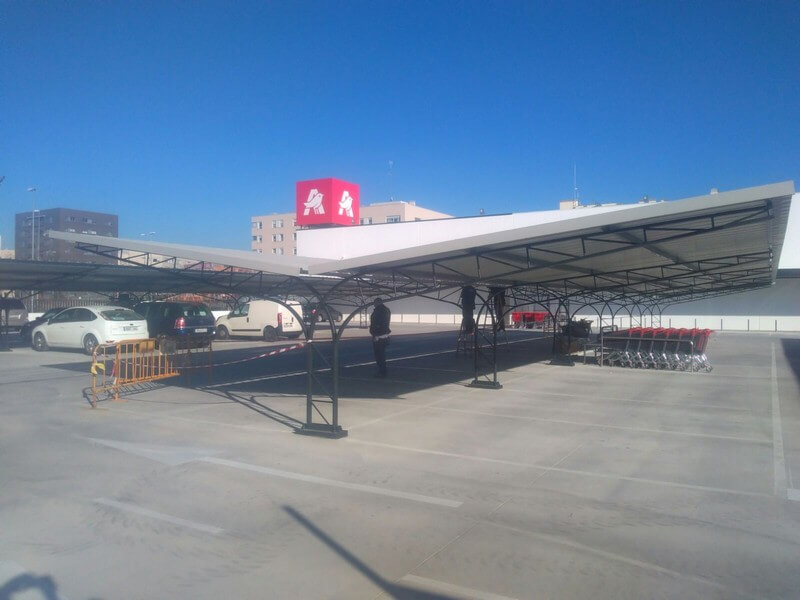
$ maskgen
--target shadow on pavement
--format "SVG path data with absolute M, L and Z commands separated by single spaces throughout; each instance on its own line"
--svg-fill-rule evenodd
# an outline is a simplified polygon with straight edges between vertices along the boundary
M 473 380 L 474 366 L 472 355 L 456 354 L 454 344 L 452 349 L 441 348 L 433 354 L 426 356 L 425 348 L 418 348 L 419 352 L 402 352 L 392 346 L 398 345 L 395 339 L 387 352 L 389 376 L 384 379 L 374 377 L 375 369 L 370 340 L 350 342 L 361 347 L 351 349 L 357 357 L 352 361 L 347 360 L 347 355 L 342 355 L 339 382 L 339 398 L 354 398 L 397 399 L 409 393 L 450 384 L 468 384 Z M 215 371 L 213 389 L 214 393 L 223 390 L 256 398 L 273 395 L 306 396 L 307 376 L 305 372 L 277 377 L 267 371 L 261 378 L 256 374 L 250 379 L 225 381 Z M 498 347 L 497 356 L 498 376 L 502 384 L 503 372 L 526 365 L 551 359 L 551 339 L 541 337 L 529 338 Z M 333 382 L 329 369 L 316 373 L 315 394 L 324 395 L 332 389 Z M 208 387 L 204 391 L 213 392 Z
M 0 600 L 13 600 L 15 596 L 29 598 L 34 596 L 42 598 L 46 600 L 60 600 L 61 598 L 58 593 L 56 584 L 52 577 L 48 576 L 37 576 L 30 573 L 23 573 L 12 578 L 0 587 Z M 32 591 L 36 591 L 40 594 L 31 594 Z
M 782 338 L 781 340 L 785 358 L 789 365 L 796 380 L 800 383 L 800 339 L 796 338 Z
M 295 520 L 319 540 L 343 559 L 352 567 L 377 586 L 387 595 L 391 598 L 399 600 L 459 600 L 455 597 L 436 593 L 425 592 L 392 582 L 384 578 L 351 552 L 337 542 L 298 511 L 289 506 L 283 506 L 284 510 Z
M 235 402 L 288 427 L 297 428 L 301 422 L 269 406 L 277 398 L 288 396 L 304 400 L 307 392 L 306 353 L 302 348 L 264 359 L 246 360 L 282 346 L 270 346 L 214 352 L 211 372 L 201 365 L 185 370 L 178 377 L 126 387 L 124 393 L 125 398 L 160 403 L 176 403 L 195 404 L 191 399 L 172 400 L 162 395 L 149 399 L 142 393 L 173 387 L 198 390 L 217 397 L 220 402 Z M 369 338 L 348 339 L 340 347 L 339 398 L 400 399 L 407 394 L 445 385 L 468 385 L 475 374 L 472 354 L 456 353 L 456 334 L 451 331 L 394 335 L 387 351 L 389 375 L 384 379 L 374 378 L 375 368 L 372 344 Z M 525 330 L 511 331 L 498 345 L 497 368 L 501 384 L 505 371 L 551 358 L 551 338 Z M 332 345 L 329 341 L 315 342 L 315 357 L 314 396 L 322 399 L 331 392 L 333 385 L 330 367 L 332 363 Z M 50 368 L 85 373 L 90 383 L 88 356 L 86 361 L 45 365 Z
M 208 390 L 207 392 L 213 395 L 218 396 L 228 401 L 219 403 L 227 403 L 232 402 L 238 404 L 291 429 L 298 430 L 302 427 L 303 422 L 288 415 L 274 409 L 258 399 L 256 396 L 243 394 L 239 395 L 233 392 Z

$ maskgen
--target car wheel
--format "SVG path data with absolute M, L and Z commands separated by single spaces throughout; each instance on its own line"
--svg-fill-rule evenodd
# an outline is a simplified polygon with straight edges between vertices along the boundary
M 98 346 L 98 342 L 95 336 L 89 333 L 84 339 L 83 346 L 84 350 L 87 355 L 92 355 L 96 347 Z
M 226 327 L 224 326 L 218 326 L 217 329 L 216 335 L 217 339 L 225 340 L 229 338 L 229 333 Z
M 267 326 L 264 330 L 263 335 L 263 339 L 268 342 L 276 341 L 278 337 L 277 332 L 275 328 L 271 326 Z
M 48 345 L 44 336 L 41 332 L 37 332 L 33 338 L 32 345 L 33 349 L 40 352 L 48 350 Z

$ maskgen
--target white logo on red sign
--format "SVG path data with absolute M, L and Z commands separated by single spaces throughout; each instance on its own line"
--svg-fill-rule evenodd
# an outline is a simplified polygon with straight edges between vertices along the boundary
M 320 215 L 325 214 L 324 206 L 322 205 L 323 199 L 323 194 L 319 192 L 316 188 L 309 190 L 308 198 L 304 204 L 304 215 L 308 215 L 313 210 L 314 214 Z
M 339 203 L 339 209 L 338 214 L 341 215 L 346 214 L 347 216 L 352 218 L 354 215 L 352 207 L 353 200 L 354 200 L 347 190 L 345 190 Z

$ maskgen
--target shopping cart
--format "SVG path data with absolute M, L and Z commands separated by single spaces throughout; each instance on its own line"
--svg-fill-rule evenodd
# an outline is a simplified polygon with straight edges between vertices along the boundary
M 707 329 L 632 327 L 604 338 L 603 345 L 604 362 L 611 366 L 698 371 L 703 370 L 710 373 L 712 367 L 706 353 L 706 348 L 713 330 Z

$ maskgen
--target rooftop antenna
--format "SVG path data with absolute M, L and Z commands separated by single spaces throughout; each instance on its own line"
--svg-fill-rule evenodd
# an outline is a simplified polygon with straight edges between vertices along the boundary
M 576 204 L 579 199 L 579 195 L 577 183 L 577 167 L 574 163 L 573 184 L 573 200 Z
M 394 200 L 393 195 L 393 160 L 389 160 L 388 163 L 389 187 L 390 195 L 389 200 L 392 201 Z

